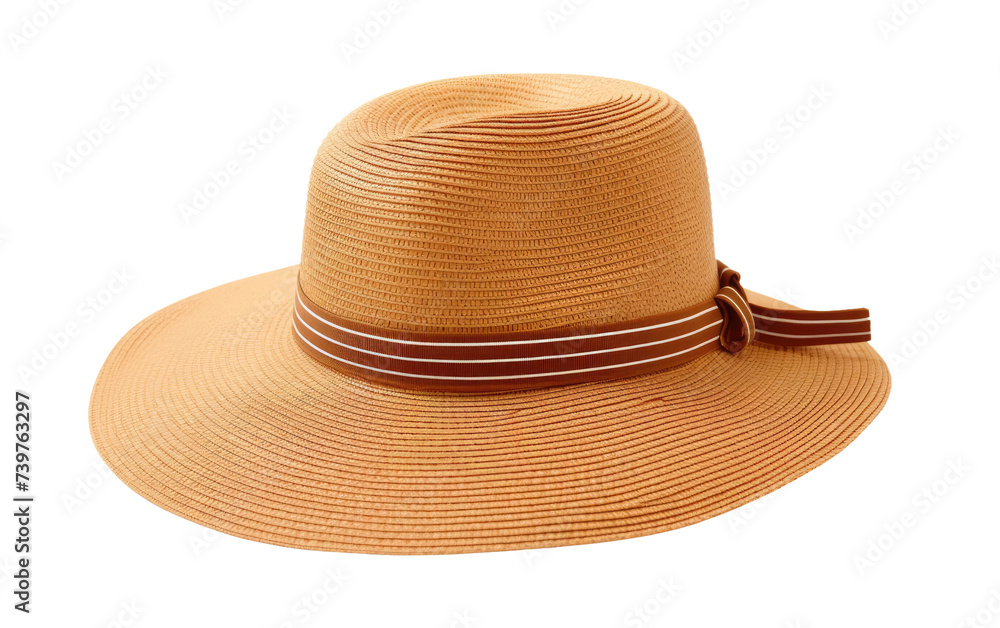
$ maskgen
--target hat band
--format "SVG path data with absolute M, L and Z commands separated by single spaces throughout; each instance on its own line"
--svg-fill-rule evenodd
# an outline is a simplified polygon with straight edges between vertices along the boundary
M 467 334 L 397 331 L 349 321 L 329 312 L 312 302 L 298 285 L 293 320 L 297 343 L 312 357 L 341 372 L 373 382 L 412 389 L 443 391 L 488 392 L 519 390 L 625 378 L 652 372 L 688 362 L 720 348 L 735 354 L 753 340 L 792 347 L 870 341 L 870 316 L 867 309 L 828 311 L 770 309 L 749 302 L 739 282 L 740 274 L 719 263 L 720 289 L 712 299 L 681 310 L 622 323 L 558 328 L 538 331 Z

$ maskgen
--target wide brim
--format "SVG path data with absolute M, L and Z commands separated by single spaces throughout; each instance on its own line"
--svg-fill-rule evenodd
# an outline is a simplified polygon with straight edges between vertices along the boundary
M 305 354 L 294 340 L 291 321 L 296 267 L 225 284 L 171 305 L 138 324 L 114 348 L 97 378 L 90 406 L 90 427 L 97 449 L 113 473 L 150 502 L 194 522 L 237 537 L 296 548 L 363 553 L 422 554 L 509 550 L 599 542 L 652 534 L 692 524 L 746 504 L 805 474 L 845 448 L 884 406 L 891 382 L 884 362 L 867 343 L 791 348 L 754 343 L 735 356 L 720 350 L 680 366 L 644 376 L 597 383 L 497 394 L 426 393 L 379 386 L 338 373 Z

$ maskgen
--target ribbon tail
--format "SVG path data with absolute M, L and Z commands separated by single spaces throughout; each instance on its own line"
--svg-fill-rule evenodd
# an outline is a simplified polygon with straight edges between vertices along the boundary
M 783 346 L 810 346 L 862 342 L 871 341 L 870 313 L 866 308 L 824 311 L 772 308 L 750 303 L 756 328 L 756 341 Z

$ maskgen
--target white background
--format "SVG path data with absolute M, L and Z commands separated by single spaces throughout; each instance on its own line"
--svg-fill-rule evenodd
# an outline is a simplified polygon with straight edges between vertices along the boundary
M 996 32 L 1000 8 L 987 1 L 849 0 L 833 3 L 768 0 L 698 2 L 571 2 L 400 0 L 398 13 L 355 55 L 342 50 L 388 2 L 246 1 L 220 16 L 217 2 L 67 2 L 47 21 L 37 0 L 6 0 L 2 12 L 0 178 L 4 428 L 0 432 L 2 513 L 13 493 L 13 390 L 23 388 L 34 397 L 33 614 L 12 611 L 13 519 L 0 523 L 0 624 L 19 626 L 176 626 L 572 626 L 957 626 L 971 616 L 978 624 L 1000 626 L 1000 467 L 996 361 L 1000 280 L 990 266 L 1000 253 L 996 192 L 1000 53 Z M 87 426 L 88 394 L 105 355 L 133 324 L 164 305 L 224 282 L 297 263 L 310 165 L 321 138 L 349 110 L 382 93 L 429 79 L 494 72 L 569 72 L 629 79 L 660 88 L 684 103 L 698 123 L 712 180 L 718 257 L 742 271 L 747 287 L 813 308 L 868 306 L 874 314 L 874 346 L 892 362 L 893 390 L 887 408 L 843 455 L 751 507 L 678 531 L 628 541 L 541 551 L 430 557 L 362 556 L 298 551 L 219 536 L 148 504 L 113 477 L 101 477 Z M 243 169 L 200 215 L 185 223 L 177 208 L 231 158 Z M 107 117 L 114 128 L 72 172 L 59 179 L 52 166 Z M 249 162 L 239 144 L 266 126 L 276 106 L 296 118 Z M 72 322 L 80 331 L 34 376 L 17 372 Z M 141 86 L 148 68 L 167 73 L 125 117 L 120 95 Z M 88 306 L 122 269 L 131 279 L 98 313 Z M 328 569 L 348 579 L 334 594 L 321 593 Z M 752 172 L 735 191 L 723 188 L 736 166 Z M 745 162 L 770 139 L 771 151 L 761 166 Z M 896 187 L 887 209 L 858 213 Z M 303 622 L 302 597 L 326 601 Z

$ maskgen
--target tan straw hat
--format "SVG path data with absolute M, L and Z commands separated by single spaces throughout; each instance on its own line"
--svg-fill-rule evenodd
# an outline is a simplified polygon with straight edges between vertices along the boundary
M 112 351 L 97 380 L 89 409 L 93 440 L 108 466 L 137 493 L 172 513 L 234 536 L 297 548 L 370 553 L 428 554 L 538 548 L 636 537 L 692 524 L 755 500 L 823 463 L 849 444 L 883 407 L 891 385 L 885 363 L 870 346 L 867 310 L 806 311 L 742 290 L 739 275 L 715 260 L 706 165 L 695 124 L 682 105 L 658 90 L 620 80 L 568 75 L 496 75 L 437 81 L 393 92 L 361 106 L 337 125 L 318 150 L 309 187 L 301 265 L 226 284 L 171 305 L 136 325 Z

